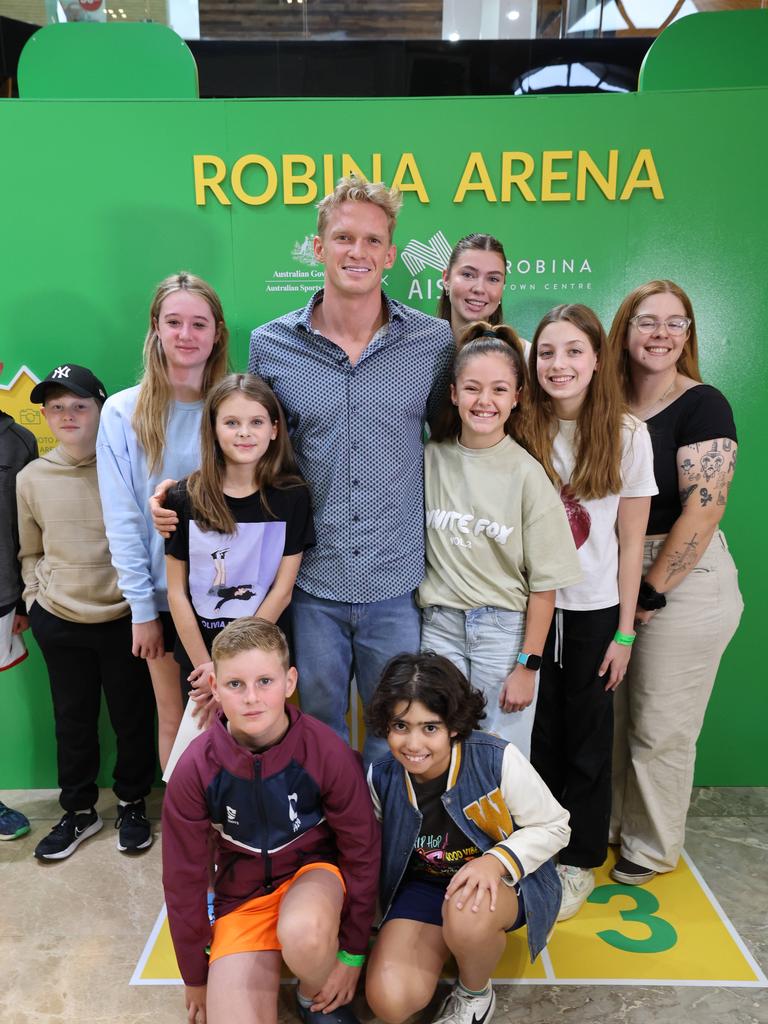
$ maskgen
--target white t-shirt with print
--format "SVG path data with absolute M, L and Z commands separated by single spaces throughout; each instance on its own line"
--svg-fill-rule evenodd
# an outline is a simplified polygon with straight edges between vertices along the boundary
M 575 499 L 570 496 L 567 485 L 560 491 L 576 545 L 583 576 L 580 582 L 557 591 L 556 608 L 580 611 L 608 608 L 619 603 L 617 518 L 620 498 L 653 496 L 658 493 L 653 472 L 653 454 L 650 437 L 645 423 L 627 414 L 622 425 L 621 490 L 619 494 L 589 500 Z M 570 480 L 575 464 L 576 420 L 560 420 L 558 432 L 553 442 L 552 461 L 562 481 Z

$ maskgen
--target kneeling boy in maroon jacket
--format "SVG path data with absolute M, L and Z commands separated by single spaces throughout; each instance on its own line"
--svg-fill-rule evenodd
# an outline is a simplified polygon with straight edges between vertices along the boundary
M 221 709 L 211 728 L 192 742 L 175 767 L 167 789 L 163 813 L 163 879 L 171 933 L 183 981 L 189 1021 L 211 1024 L 248 1019 L 277 1020 L 277 996 L 282 959 L 298 978 L 299 1013 L 306 1024 L 351 1024 L 355 1019 L 346 1005 L 354 994 L 368 944 L 378 886 L 380 835 L 358 755 L 326 726 L 285 703 L 298 682 L 282 631 L 264 620 L 243 617 L 228 625 L 214 641 L 211 687 Z M 211 828 L 215 839 L 215 923 L 211 931 L 206 908 Z

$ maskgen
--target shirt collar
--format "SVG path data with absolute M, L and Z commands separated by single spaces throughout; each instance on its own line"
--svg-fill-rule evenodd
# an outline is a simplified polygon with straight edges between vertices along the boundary
M 316 306 L 323 299 L 324 289 L 319 289 L 310 299 L 307 305 L 296 313 L 296 326 L 302 328 L 309 333 L 313 332 L 311 321 L 313 312 Z M 389 297 L 386 293 L 382 292 L 384 304 L 387 311 L 387 323 L 403 320 L 403 307 L 401 303 Z

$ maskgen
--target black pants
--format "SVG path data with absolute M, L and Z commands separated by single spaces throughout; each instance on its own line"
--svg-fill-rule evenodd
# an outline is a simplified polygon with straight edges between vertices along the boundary
M 97 779 L 100 762 L 98 723 L 102 688 L 105 696 L 110 719 L 117 741 L 117 753 L 114 771 L 114 792 L 120 800 L 131 801 L 148 795 L 154 778 L 156 765 L 154 724 L 155 704 L 147 663 L 131 654 L 132 633 L 130 615 L 115 621 L 96 624 L 73 623 L 52 615 L 35 602 L 30 611 L 30 626 L 47 664 L 52 695 L 56 734 L 60 802 L 65 811 L 84 810 L 94 805 L 98 797 Z
M 606 859 L 611 800 L 611 769 L 613 726 L 613 693 L 605 691 L 606 676 L 598 677 L 598 669 L 617 628 L 619 608 L 615 607 L 589 611 L 557 611 L 545 646 L 540 677 L 537 707 L 532 736 L 531 761 L 556 798 L 570 813 L 571 839 L 560 855 L 560 863 L 586 868 L 601 866 Z M 562 623 L 560 650 L 556 653 L 556 625 L 559 616 Z

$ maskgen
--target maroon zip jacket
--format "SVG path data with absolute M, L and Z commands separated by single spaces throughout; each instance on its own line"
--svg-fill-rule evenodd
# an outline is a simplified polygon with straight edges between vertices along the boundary
M 359 756 L 332 729 L 286 704 L 290 725 L 281 742 L 261 753 L 253 753 L 232 739 L 221 711 L 212 727 L 192 742 L 175 767 L 165 794 L 162 821 L 163 882 L 171 933 L 181 974 L 187 986 L 205 985 L 208 967 L 205 949 L 211 935 L 206 904 L 209 859 L 208 838 L 212 827 L 216 838 L 215 912 L 217 919 L 252 898 L 270 893 L 305 864 L 326 860 L 339 866 L 347 889 L 341 916 L 339 944 L 347 953 L 366 953 L 378 889 L 381 838 Z

